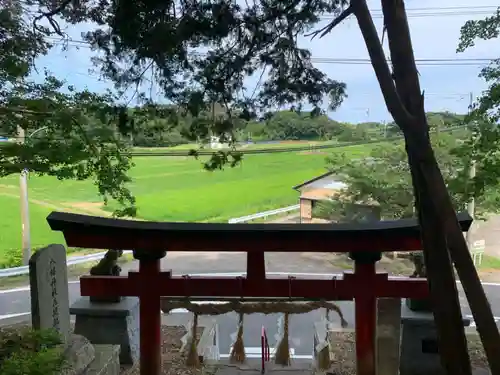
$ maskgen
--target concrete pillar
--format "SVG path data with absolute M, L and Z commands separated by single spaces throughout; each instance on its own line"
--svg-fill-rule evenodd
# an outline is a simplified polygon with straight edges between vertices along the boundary
M 300 198 L 300 212 L 301 222 L 304 223 L 310 222 L 312 218 L 312 201 L 308 199 L 304 198 Z

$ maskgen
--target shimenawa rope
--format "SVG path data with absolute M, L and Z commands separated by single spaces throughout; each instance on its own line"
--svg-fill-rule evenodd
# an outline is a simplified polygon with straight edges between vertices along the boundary
M 162 312 L 167 313 L 171 310 L 179 308 L 183 308 L 199 315 L 220 315 L 232 312 L 247 314 L 259 313 L 268 314 L 284 313 L 293 314 L 301 314 L 306 313 L 323 308 L 330 310 L 334 310 L 339 316 L 341 321 L 342 327 L 346 327 L 347 323 L 339 307 L 333 303 L 325 301 L 303 302 L 250 302 L 232 301 L 220 304 L 198 304 L 188 301 L 174 301 L 162 300 Z
M 230 354 L 230 363 L 244 363 L 246 359 L 243 340 L 243 317 L 245 314 L 260 313 L 269 314 L 284 313 L 284 319 L 283 336 L 277 347 L 275 357 L 275 363 L 285 366 L 290 365 L 289 328 L 289 315 L 307 313 L 322 308 L 326 308 L 326 317 L 328 322 L 330 309 L 336 311 L 340 318 L 342 327 L 346 327 L 347 323 L 340 309 L 336 304 L 324 301 L 308 302 L 251 302 L 233 301 L 223 304 L 198 304 L 187 301 L 172 301 L 162 300 L 162 309 L 165 313 L 177 308 L 184 308 L 194 313 L 192 329 L 188 356 L 186 364 L 192 367 L 200 367 L 200 363 L 197 350 L 197 337 L 198 315 L 219 315 L 228 313 L 233 311 L 239 313 L 239 324 L 236 339 Z M 327 345 L 318 355 L 318 367 L 324 368 L 328 368 L 330 363 L 329 356 L 329 346 Z

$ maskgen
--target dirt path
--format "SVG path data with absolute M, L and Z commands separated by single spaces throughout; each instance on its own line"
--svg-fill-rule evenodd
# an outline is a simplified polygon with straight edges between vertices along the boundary
M 104 216 L 106 217 L 111 215 L 111 213 L 102 209 L 103 203 L 101 202 L 65 202 L 60 204 L 69 208 L 73 211 L 83 211 L 84 213 L 88 213 L 99 216 Z
M 29 198 L 29 202 L 31 203 L 57 211 L 70 212 L 85 214 L 91 214 L 101 216 L 111 216 L 110 212 L 105 211 L 101 209 L 102 203 L 98 202 L 62 202 L 57 204 L 47 201 L 37 199 Z M 0 195 L 9 197 L 19 199 L 19 195 L 10 192 L 0 191 Z M 5 186 L 0 185 L 0 188 L 4 188 Z
M 300 214 L 298 213 L 294 213 L 296 214 L 293 214 L 281 217 L 277 219 L 266 221 L 266 223 L 299 223 L 300 221 Z

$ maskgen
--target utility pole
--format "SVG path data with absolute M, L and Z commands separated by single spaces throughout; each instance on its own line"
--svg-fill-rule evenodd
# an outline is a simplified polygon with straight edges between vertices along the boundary
M 29 217 L 29 205 L 28 194 L 27 179 L 28 171 L 25 167 L 21 172 L 20 177 L 20 200 L 21 212 L 22 234 L 22 251 L 23 265 L 28 265 L 31 254 L 30 220 Z M 24 144 L 26 139 L 25 134 L 25 129 L 19 126 L 17 127 L 18 133 L 18 143 Z
M 470 216 L 474 219 L 475 213 L 475 197 L 472 195 L 468 203 L 467 204 L 467 210 Z M 470 251 L 471 245 L 472 247 L 471 239 L 475 225 L 474 227 L 474 220 L 472 224 L 472 225 L 466 233 L 466 240 Z M 472 180 L 476 175 L 476 164 L 475 160 L 472 160 L 469 170 L 469 180 Z
M 22 234 L 22 245 L 23 265 L 28 265 L 31 254 L 30 218 L 29 213 L 28 185 L 27 180 L 29 172 L 28 168 L 23 168 L 20 174 L 20 200 L 21 212 Z M 23 145 L 26 141 L 26 138 L 31 138 L 37 132 L 45 130 L 48 127 L 42 127 L 34 131 L 27 137 L 24 128 L 17 126 L 18 142 Z
M 475 198 L 473 194 L 467 204 L 467 210 L 470 216 L 474 219 L 475 213 Z M 471 161 L 469 168 L 469 181 L 475 178 L 476 174 L 476 162 L 473 155 Z M 466 241 L 470 251 L 471 248 L 471 239 L 475 225 L 474 227 L 474 222 L 466 233 Z M 470 92 L 469 97 L 469 115 L 473 104 L 473 94 L 474 93 Z
M 382 123 L 383 129 L 383 137 L 386 138 L 387 138 L 387 123 L 384 119 L 381 123 Z

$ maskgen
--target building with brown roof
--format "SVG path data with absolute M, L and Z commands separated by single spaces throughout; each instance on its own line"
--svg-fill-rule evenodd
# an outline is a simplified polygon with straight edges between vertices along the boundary
M 338 176 L 334 175 L 333 172 L 327 172 L 323 174 L 293 187 L 294 190 L 300 192 L 299 202 L 300 204 L 300 213 L 301 223 L 310 223 L 313 219 L 313 210 L 319 201 L 330 200 L 337 193 L 346 186 L 346 185 L 339 180 Z
M 329 200 L 335 199 L 347 185 L 341 181 L 338 175 L 333 174 L 333 172 L 327 172 L 323 174 L 293 187 L 294 190 L 300 192 L 299 202 L 300 204 L 300 223 L 323 222 L 330 222 L 336 219 L 327 220 L 319 219 L 313 217 L 313 211 L 319 202 Z M 347 213 L 347 217 L 351 220 L 357 220 L 361 217 L 365 220 L 380 220 L 381 210 L 377 202 L 369 201 L 361 201 L 351 203 L 350 208 Z

